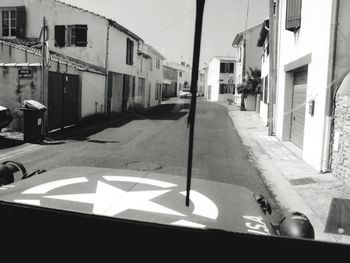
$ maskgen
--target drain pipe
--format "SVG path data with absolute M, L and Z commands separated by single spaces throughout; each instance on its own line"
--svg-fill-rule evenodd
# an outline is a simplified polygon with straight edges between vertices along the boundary
M 324 173 L 329 172 L 330 170 L 331 143 L 330 142 L 332 130 L 332 125 L 334 114 L 335 99 L 336 91 L 333 93 L 334 87 L 335 66 L 335 62 L 337 39 L 337 28 L 338 22 L 339 4 L 339 0 L 333 0 L 332 4 L 331 17 L 330 41 L 329 50 L 329 64 L 327 76 L 327 81 L 326 104 L 326 113 L 325 122 L 324 137 L 323 148 L 322 165 L 321 172 Z
M 104 115 L 107 116 L 108 114 L 108 106 L 107 106 L 110 102 L 108 96 L 108 88 L 109 82 L 108 84 L 109 78 L 108 73 L 109 55 L 109 43 L 110 25 L 108 20 L 107 28 L 106 45 L 105 63 L 106 78 L 105 81 L 105 88 L 104 111 Z

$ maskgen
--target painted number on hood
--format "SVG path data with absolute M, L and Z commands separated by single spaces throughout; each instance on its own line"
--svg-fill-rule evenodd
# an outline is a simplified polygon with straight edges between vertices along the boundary
M 263 218 L 259 216 L 260 217 L 254 216 L 243 216 L 243 218 L 247 220 L 245 224 L 246 228 L 247 226 L 247 231 L 251 233 L 258 234 L 267 235 L 271 235 L 269 230 L 266 225 L 263 221 Z

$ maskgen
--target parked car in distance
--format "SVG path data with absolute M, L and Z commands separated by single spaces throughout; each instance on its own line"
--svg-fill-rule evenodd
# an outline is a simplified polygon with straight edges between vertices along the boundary
M 179 95 L 180 98 L 189 98 L 191 97 L 191 93 L 190 89 L 182 89 L 184 90 L 180 90 Z
M 12 122 L 13 118 L 11 113 L 9 109 L 5 107 L 1 106 L 0 107 L 0 130 L 5 127 L 9 125 Z

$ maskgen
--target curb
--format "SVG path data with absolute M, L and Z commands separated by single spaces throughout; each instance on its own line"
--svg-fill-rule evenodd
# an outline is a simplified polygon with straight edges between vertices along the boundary
M 257 169 L 260 171 L 262 178 L 274 196 L 278 204 L 284 209 L 288 211 L 297 211 L 301 212 L 307 216 L 314 227 L 315 233 L 315 240 L 330 242 L 338 242 L 342 239 L 335 235 L 326 233 L 324 231 L 325 226 L 316 214 L 306 203 L 294 187 L 290 183 L 280 170 L 280 169 L 276 167 L 266 152 L 246 128 L 242 125 L 240 120 L 232 114 L 232 110 L 226 105 L 220 104 L 226 107 L 228 114 L 232 121 L 238 133 L 242 140 L 243 145 L 247 148 L 248 153 Z

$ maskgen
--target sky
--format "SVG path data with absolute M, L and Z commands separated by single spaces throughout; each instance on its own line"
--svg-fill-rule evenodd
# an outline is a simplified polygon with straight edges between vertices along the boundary
M 155 48 L 165 56 L 167 61 L 192 63 L 193 43 L 194 38 L 195 16 L 196 0 L 60 0 L 62 1 L 94 12 L 114 20 L 133 32 Z M 213 56 L 234 56 L 234 51 L 232 47 L 232 43 L 235 36 L 247 28 L 260 24 L 269 14 L 269 0 L 206 0 L 204 14 L 201 49 L 201 67 L 204 62 L 208 62 Z M 247 16 L 248 2 L 249 4 L 249 11 Z

